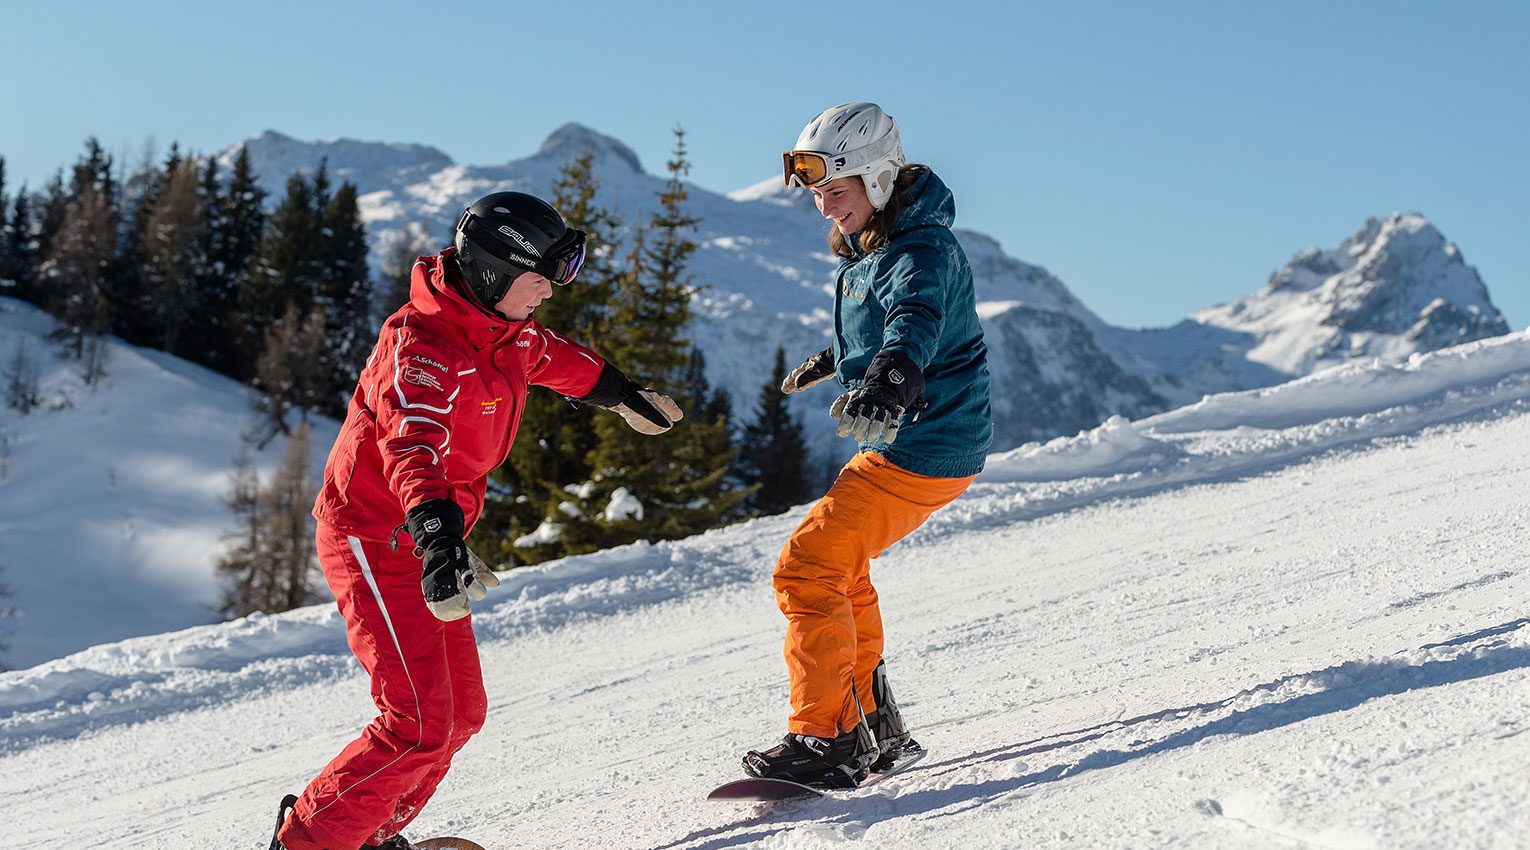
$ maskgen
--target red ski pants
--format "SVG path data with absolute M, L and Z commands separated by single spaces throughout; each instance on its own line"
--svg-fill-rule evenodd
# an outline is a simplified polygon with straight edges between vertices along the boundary
M 401 831 L 426 803 L 447 771 L 454 754 L 484 725 L 487 703 L 470 617 L 448 623 L 438 620 L 426 609 L 420 584 L 421 564 L 409 551 L 394 551 L 385 543 L 358 540 L 320 522 L 316 538 L 320 563 L 346 624 L 348 644 L 371 678 L 371 694 L 380 714 L 306 788 L 279 836 L 287 850 L 355 850 L 363 844 L 379 844 Z
M 861 452 L 846 465 L 826 495 L 812 509 L 789 539 L 775 568 L 773 582 L 779 606 L 788 621 L 784 653 L 790 676 L 791 713 L 788 732 L 832 739 L 860 723 L 854 694 L 867 714 L 875 708 L 871 692 L 872 675 L 883 653 L 884 635 L 877 594 L 869 579 L 870 560 L 923 524 L 937 510 L 954 500 L 969 487 L 974 477 L 940 478 L 919 475 L 902 469 L 875 453 Z

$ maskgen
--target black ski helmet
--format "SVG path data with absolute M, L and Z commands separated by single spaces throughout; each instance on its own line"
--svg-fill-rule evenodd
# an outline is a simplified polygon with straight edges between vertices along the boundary
M 516 278 L 526 272 L 535 272 L 560 285 L 570 283 L 582 264 L 585 246 L 585 233 L 577 229 L 568 227 L 555 209 L 544 201 L 529 194 L 506 191 L 486 195 L 467 207 L 457 223 L 454 243 L 458 266 L 469 292 L 485 307 L 490 309 L 503 298 Z

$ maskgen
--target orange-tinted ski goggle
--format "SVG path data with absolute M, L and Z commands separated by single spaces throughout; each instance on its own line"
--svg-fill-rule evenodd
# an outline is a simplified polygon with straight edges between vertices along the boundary
M 783 161 L 784 183 L 786 187 L 799 186 L 803 188 L 811 188 L 830 182 L 834 170 L 845 167 L 845 157 L 839 155 L 832 164 L 829 154 L 812 151 L 787 151 L 782 153 Z

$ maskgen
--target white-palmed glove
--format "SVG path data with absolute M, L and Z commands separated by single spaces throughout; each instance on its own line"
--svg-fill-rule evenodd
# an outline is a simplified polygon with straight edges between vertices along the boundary
M 467 550 L 468 558 L 474 573 L 474 578 L 465 588 L 466 593 L 472 601 L 481 601 L 486 597 L 488 589 L 497 587 L 501 584 L 497 576 L 480 557 L 470 549 Z
M 595 387 L 586 395 L 575 400 L 609 409 L 619 414 L 630 427 L 644 435 L 657 435 L 667 431 L 683 418 L 682 409 L 668 396 L 643 387 L 630 379 L 608 362 L 604 367 Z
M 810 356 L 800 365 L 787 374 L 781 386 L 782 394 L 790 394 L 803 391 L 828 379 L 835 374 L 835 366 L 832 348 L 827 348 Z
M 450 622 L 471 614 L 470 601 L 480 601 L 486 596 L 488 588 L 498 586 L 499 580 L 481 559 L 467 547 L 464 541 L 464 518 L 460 507 L 449 499 L 434 499 L 419 504 L 407 512 L 405 526 L 415 544 L 415 554 L 422 559 L 421 585 L 426 606 L 437 619 Z
M 902 418 L 906 412 L 920 404 L 924 386 L 923 376 L 914 362 L 900 351 L 881 350 L 868 365 L 864 385 L 840 396 L 831 404 L 830 417 L 837 422 L 836 434 L 840 437 L 850 437 L 859 442 L 892 444 L 897 438 Z

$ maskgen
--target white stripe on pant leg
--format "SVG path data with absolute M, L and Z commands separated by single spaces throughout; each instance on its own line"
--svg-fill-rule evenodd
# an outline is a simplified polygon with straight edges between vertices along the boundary
M 410 753 L 420 748 L 423 744 L 423 717 L 421 713 L 417 689 L 408 670 L 399 639 L 372 570 L 363 550 L 361 540 L 352 536 L 346 537 L 362 574 L 374 596 L 399 656 L 400 662 L 415 698 L 416 714 L 420 737 L 419 741 L 392 761 L 348 787 L 337 792 L 335 800 L 314 812 L 315 817 L 340 800 L 345 793 L 379 774 Z
M 416 717 L 420 725 L 420 738 L 416 745 L 418 747 L 423 745 L 423 716 L 420 709 L 418 693 L 408 669 L 397 633 L 392 623 L 387 607 L 363 550 L 361 541 L 357 537 L 349 536 L 347 538 L 362 573 L 376 600 L 399 656 L 400 662 L 415 698 L 416 708 Z

